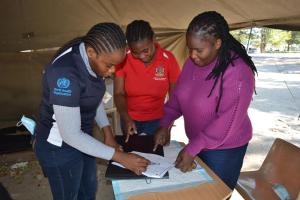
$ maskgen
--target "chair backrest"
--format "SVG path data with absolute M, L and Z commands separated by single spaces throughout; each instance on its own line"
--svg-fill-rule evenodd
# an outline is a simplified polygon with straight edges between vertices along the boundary
M 300 189 L 300 148 L 296 146 L 281 139 L 277 138 L 274 142 L 267 156 L 259 170 L 267 181 L 274 184 L 277 183 L 282 184 L 288 191 L 293 200 L 296 198 Z

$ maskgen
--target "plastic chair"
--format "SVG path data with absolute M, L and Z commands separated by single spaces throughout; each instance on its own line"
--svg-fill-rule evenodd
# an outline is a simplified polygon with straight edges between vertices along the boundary
M 281 139 L 277 138 L 274 142 L 263 163 L 259 170 L 255 171 L 241 172 L 236 188 L 241 195 L 246 199 L 266 200 L 273 199 L 280 199 L 278 195 L 275 192 L 272 187 L 275 184 L 281 184 L 287 190 L 289 195 L 291 199 L 296 199 L 300 190 L 300 148 Z

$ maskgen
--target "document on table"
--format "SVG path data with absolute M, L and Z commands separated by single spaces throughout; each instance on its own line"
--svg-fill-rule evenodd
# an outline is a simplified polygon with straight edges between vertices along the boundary
M 127 199 L 131 196 L 147 192 L 154 192 L 171 191 L 179 189 L 182 189 L 198 185 L 202 183 L 212 182 L 213 180 L 207 173 L 205 169 L 198 164 L 196 168 L 190 172 L 183 173 L 177 168 L 173 167 L 168 171 L 169 175 L 169 179 L 159 179 L 157 178 L 151 179 L 150 183 L 143 179 L 133 179 L 129 180 L 125 179 L 121 180 L 113 180 L 112 183 L 115 195 L 115 200 L 122 200 Z M 169 146 L 164 146 L 164 157 L 169 163 L 174 163 L 176 159 L 178 154 L 182 148 L 178 142 L 172 141 Z
M 162 178 L 170 169 L 174 167 L 174 162 L 173 162 L 166 158 L 156 154 L 146 153 L 139 152 L 135 151 L 134 151 L 130 153 L 133 153 L 139 155 L 147 159 L 151 162 L 148 166 L 145 172 L 141 173 L 144 175 L 148 177 L 155 178 Z M 112 162 L 112 164 L 113 164 L 120 167 L 125 168 L 124 166 L 119 163 L 115 162 Z

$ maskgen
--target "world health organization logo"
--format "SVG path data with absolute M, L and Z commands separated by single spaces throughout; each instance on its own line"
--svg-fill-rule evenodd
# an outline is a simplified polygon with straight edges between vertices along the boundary
M 57 81 L 57 86 L 60 88 L 66 89 L 67 88 L 70 86 L 70 80 L 66 78 L 62 77 L 64 78 L 59 78 Z

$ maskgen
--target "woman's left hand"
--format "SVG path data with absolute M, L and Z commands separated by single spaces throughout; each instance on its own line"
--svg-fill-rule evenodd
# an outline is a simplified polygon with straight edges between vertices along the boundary
M 178 155 L 176 160 L 175 163 L 175 167 L 179 169 L 183 172 L 192 171 L 195 167 L 194 161 L 193 163 L 195 157 L 192 156 L 188 154 L 185 150 L 186 149 L 182 149 Z

